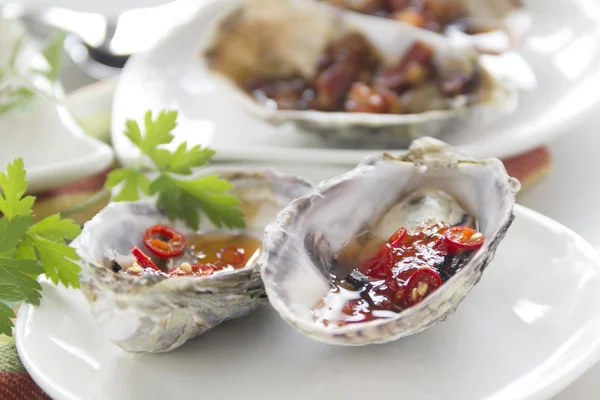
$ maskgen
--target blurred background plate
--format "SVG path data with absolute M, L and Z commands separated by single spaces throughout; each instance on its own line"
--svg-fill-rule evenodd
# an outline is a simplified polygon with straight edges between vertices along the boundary
M 113 151 L 108 145 L 86 134 L 62 102 L 63 97 L 60 83 L 50 81 L 37 75 L 33 68 L 41 62 L 45 62 L 37 47 L 23 31 L 19 23 L 12 21 L 0 20 L 3 28 L 14 26 L 20 29 L 10 29 L 0 37 L 0 49 L 13 49 L 19 39 L 21 44 L 14 72 L 8 73 L 4 84 L 13 84 L 21 90 L 30 90 L 32 94 L 29 101 L 19 103 L 12 109 L 3 113 L 0 119 L 0 131 L 2 135 L 2 146 L 0 146 L 0 168 L 4 169 L 6 164 L 21 156 L 26 166 L 30 192 L 38 192 L 52 189 L 106 169 L 113 162 Z M 2 62 L 7 62 L 7 57 L 4 53 Z M 21 66 L 21 61 L 25 62 L 26 66 Z
M 14 3 L 21 3 L 27 6 L 40 7 L 58 7 L 78 11 L 103 14 L 106 15 L 115 15 L 134 8 L 142 8 L 158 6 L 168 3 L 170 0 L 113 0 L 93 1 L 71 0 L 21 0 L 17 1 L 5 0 L 0 0 L 0 6 L 5 4 Z
M 5 116 L 1 125 L 7 124 L 12 128 L 8 131 L 3 129 L 3 141 L 0 147 L 0 164 L 4 169 L 6 164 L 18 157 L 22 157 L 27 169 L 27 177 L 29 181 L 28 191 L 35 193 L 55 188 L 103 170 L 110 166 L 113 160 L 113 151 L 107 144 L 87 135 L 75 121 L 67 109 L 63 106 L 41 102 L 34 106 L 30 117 L 14 119 Z
M 361 160 L 365 155 L 379 149 L 349 148 L 336 148 L 314 136 L 297 131 L 290 126 L 274 127 L 251 117 L 237 107 L 201 70 L 199 60 L 201 38 L 208 23 L 223 3 L 211 1 L 189 22 L 174 30 L 156 46 L 147 52 L 133 56 L 124 68 L 116 91 L 112 124 L 113 141 L 119 158 L 126 163 L 137 157 L 136 150 L 122 134 L 125 120 L 129 118 L 139 119 L 147 109 L 179 109 L 181 122 L 176 134 L 203 144 L 210 143 L 220 160 L 258 160 L 339 163 L 353 164 Z M 533 21 L 529 34 L 515 51 L 492 61 L 495 67 L 517 79 L 521 90 L 520 106 L 515 114 L 488 128 L 441 138 L 478 157 L 505 157 L 525 152 L 566 131 L 566 127 L 595 106 L 600 100 L 600 41 L 600 3 L 586 0 L 549 0 L 527 2 Z

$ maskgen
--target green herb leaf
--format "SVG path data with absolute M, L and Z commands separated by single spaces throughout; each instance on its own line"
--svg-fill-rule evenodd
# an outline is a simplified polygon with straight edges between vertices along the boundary
M 62 66 L 62 62 L 64 43 L 66 37 L 66 33 L 61 31 L 50 37 L 42 51 L 42 53 L 48 65 L 48 70 L 41 72 L 53 83 L 57 78 L 60 72 Z
M 23 297 L 20 293 L 18 289 L 10 283 L 0 283 L 0 301 L 4 301 L 13 303 L 18 302 L 23 302 Z
M 11 87 L 5 87 L 0 93 L 0 117 L 16 109 L 24 109 L 29 106 L 36 97 L 36 93 L 31 89 L 24 87 L 13 88 Z
M 61 220 L 59 214 L 48 217 L 33 226 L 27 233 L 27 240 L 34 249 L 37 256 L 41 262 L 47 277 L 55 284 L 61 283 L 66 287 L 79 287 L 79 273 L 81 269 L 74 261 L 79 259 L 74 248 L 64 244 L 65 239 L 74 239 L 80 232 L 80 228 L 70 220 Z
M 0 210 L 9 220 L 18 215 L 29 215 L 33 212 L 31 209 L 36 198 L 29 196 L 23 197 L 27 187 L 27 181 L 25 178 L 26 172 L 21 158 L 19 158 L 8 164 L 6 172 L 0 173 L 0 187 L 4 193 L 0 197 Z
M 189 194 L 185 192 L 178 186 L 173 178 L 166 174 L 162 174 L 161 176 L 152 182 L 149 188 L 150 194 L 157 194 L 157 204 L 159 208 L 163 210 L 170 220 L 182 219 L 188 226 L 195 230 L 199 229 L 200 217 L 197 210 L 198 204 L 195 198 Z
M 168 168 L 169 172 L 177 174 L 188 175 L 192 174 L 192 168 L 196 167 L 200 167 L 208 163 L 211 158 L 215 154 L 214 150 L 207 148 L 202 148 L 198 145 L 193 147 L 188 150 L 186 142 L 183 142 L 176 150 L 171 158 Z
M 11 319 L 16 317 L 12 309 L 2 302 L 0 302 L 0 334 L 3 334 L 7 336 L 12 336 L 12 328 L 14 325 Z
M 126 120 L 126 129 L 124 133 L 130 140 L 134 144 L 141 149 L 142 147 L 142 143 L 143 139 L 141 131 L 138 123 L 134 120 Z
M 37 258 L 35 251 L 29 239 L 25 235 L 19 245 L 18 245 L 16 254 L 15 255 L 15 259 L 31 259 L 33 260 Z
M 22 239 L 20 239 L 32 225 L 32 217 L 30 216 L 19 215 L 10 220 L 6 218 L 0 219 L 0 254 L 12 249 L 13 251 Z
M 139 189 L 145 194 L 148 194 L 148 188 L 150 184 L 150 180 L 139 170 L 131 168 L 123 168 L 112 171 L 107 177 L 105 184 L 105 188 L 115 188 L 118 184 L 123 183 L 122 187 L 118 194 L 113 197 L 113 201 L 134 201 L 140 199 Z
M 213 224 L 218 227 L 222 226 L 226 226 L 230 228 L 241 228 L 245 226 L 243 213 L 239 210 L 239 200 L 233 196 L 222 194 L 232 189 L 231 183 L 225 180 L 219 178 L 215 175 L 211 175 L 197 180 L 182 180 L 174 179 L 175 183 L 185 192 L 193 197 L 199 206 Z
M 9 69 L 14 70 L 16 67 L 16 63 L 22 44 L 24 35 L 22 35 L 14 42 L 9 59 L 7 64 Z
M 36 235 L 57 242 L 64 243 L 64 240 L 71 240 L 78 236 L 81 231 L 80 227 L 71 220 L 65 220 L 61 219 L 60 214 L 55 214 L 45 218 L 29 229 L 28 235 Z
M 26 301 L 37 306 L 41 297 L 41 286 L 32 276 L 36 276 L 44 272 L 43 268 L 34 260 L 19 260 L 4 258 L 0 258 L 0 276 L 2 276 L 2 286 L 10 285 L 12 289 L 8 298 L 4 298 L 0 297 L 0 300 L 7 301 Z M 9 293 L 5 287 L 4 293 Z
M 145 154 L 149 155 L 155 151 L 157 146 L 171 143 L 174 137 L 171 132 L 176 127 L 177 111 L 167 111 L 163 110 L 153 120 L 151 111 L 146 112 L 144 119 L 144 124 L 146 133 L 143 139 L 141 149 Z
M 199 209 L 203 212 L 216 227 L 226 226 L 231 228 L 244 226 L 243 214 L 239 209 L 239 201 L 228 193 L 232 188 L 231 183 L 216 176 L 210 176 L 192 180 L 181 179 L 181 175 L 191 175 L 194 168 L 201 167 L 209 162 L 216 151 L 198 146 L 188 148 L 186 143 L 181 143 L 173 153 L 163 147 L 174 140 L 172 130 L 176 127 L 177 111 L 161 111 L 154 119 L 150 110 L 144 115 L 144 134 L 138 123 L 132 120 L 127 120 L 125 134 L 142 153 L 140 165 L 146 156 L 153 164 L 147 167 L 158 175 L 152 182 L 143 174 L 134 168 L 125 168 L 113 171 L 108 177 L 105 187 L 113 188 L 122 183 L 122 189 L 113 197 L 114 201 L 138 200 L 140 189 L 144 194 L 157 195 L 157 204 L 171 220 L 181 219 L 194 230 L 199 227 L 200 220 Z
M 36 89 L 36 85 L 32 82 L 31 77 L 32 73 L 40 74 L 46 77 L 49 81 L 54 82 L 58 76 L 62 65 L 63 49 L 66 33 L 60 32 L 50 38 L 43 49 L 42 52 L 47 64 L 45 68 L 41 70 L 31 67 L 25 70 L 23 65 L 17 65 L 23 42 L 23 35 L 15 41 L 7 62 L 5 65 L 0 66 L 0 98 L 0 117 L 13 111 L 18 110 L 25 109 L 30 106 L 40 93 Z
M 41 287 L 36 278 L 44 272 L 54 284 L 61 283 L 65 286 L 79 287 L 79 275 L 80 267 L 74 262 L 79 259 L 74 249 L 66 245 L 64 241 L 74 239 L 81 231 L 79 226 L 69 220 L 62 220 L 58 214 L 48 217 L 32 226 L 31 208 L 36 198 L 29 196 L 24 197 L 27 187 L 26 172 L 21 159 L 17 159 L 8 165 L 6 173 L 0 173 L 0 186 L 4 192 L 0 199 L 0 211 L 4 214 L 0 221 L 0 333 L 11 335 L 13 312 L 7 304 L 25 302 L 38 305 L 41 297 Z

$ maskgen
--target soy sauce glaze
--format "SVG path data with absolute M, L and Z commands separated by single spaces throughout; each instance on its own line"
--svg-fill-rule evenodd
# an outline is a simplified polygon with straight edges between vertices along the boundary
M 315 320 L 325 325 L 341 325 L 392 317 L 403 310 L 416 305 L 436 290 L 456 273 L 485 241 L 484 236 L 473 227 L 460 225 L 450 227 L 444 223 L 427 222 L 410 231 L 401 228 L 385 242 L 380 239 L 376 245 L 365 246 L 360 252 L 351 272 L 341 279 L 334 276 L 334 285 L 327 294 L 313 310 Z M 337 270 L 349 270 L 342 263 Z M 343 249 L 338 260 L 344 258 Z

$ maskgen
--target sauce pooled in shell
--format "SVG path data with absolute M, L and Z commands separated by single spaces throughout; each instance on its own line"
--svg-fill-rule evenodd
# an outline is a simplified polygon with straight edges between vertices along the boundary
M 262 241 L 256 237 L 245 234 L 222 233 L 218 232 L 185 236 L 173 229 L 163 225 L 154 225 L 145 232 L 144 239 L 144 249 L 134 247 L 131 251 L 136 260 L 132 265 L 124 270 L 114 261 L 112 265 L 114 271 L 136 276 L 147 275 L 159 275 L 167 277 L 196 276 L 208 276 L 223 271 L 239 269 L 252 264 L 258 257 L 262 249 Z
M 334 284 L 330 290 L 313 310 L 315 320 L 327 326 L 332 325 L 342 326 L 347 324 L 393 317 L 398 313 L 419 303 L 438 289 L 460 269 L 484 242 L 484 236 L 473 227 L 462 225 L 450 226 L 443 222 L 427 221 L 411 231 L 402 227 L 385 242 L 380 240 L 362 249 L 351 272 L 342 279 L 333 276 Z M 344 259 L 344 249 L 336 259 Z

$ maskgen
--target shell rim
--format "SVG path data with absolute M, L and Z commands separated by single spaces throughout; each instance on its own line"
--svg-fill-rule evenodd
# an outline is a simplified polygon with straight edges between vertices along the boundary
M 361 175 L 376 164 L 384 162 L 402 162 L 414 165 L 414 162 L 388 158 L 385 153 L 379 156 L 376 155 L 369 157 L 353 170 L 320 183 L 317 187 L 318 193 L 308 195 L 295 200 L 279 213 L 276 221 L 268 225 L 265 230 L 265 238 L 263 242 L 263 253 L 258 261 L 258 267 L 270 304 L 280 315 L 285 320 L 301 332 L 321 341 L 325 341 L 318 333 L 326 333 L 332 336 L 343 335 L 360 331 L 366 327 L 377 327 L 400 319 L 410 313 L 415 313 L 426 307 L 441 295 L 441 291 L 435 292 L 416 305 L 398 313 L 393 317 L 346 325 L 341 327 L 337 326 L 325 327 L 315 322 L 302 318 L 291 312 L 274 290 L 272 281 L 268 278 L 263 278 L 268 267 L 275 264 L 272 260 L 277 260 L 285 247 L 280 244 L 287 243 L 288 228 L 298 217 L 298 210 L 309 209 L 313 200 L 324 196 L 326 192 L 333 189 L 356 176 Z M 507 201 L 511 204 L 508 214 L 503 216 L 497 228 L 498 233 L 505 231 L 509 228 L 514 219 L 514 206 L 516 202 L 516 195 L 521 187 L 518 180 L 508 175 L 504 166 L 500 160 L 492 158 L 476 161 L 465 157 L 455 161 L 465 167 L 490 164 L 503 171 L 506 177 L 506 184 L 510 197 Z M 487 241 L 482 246 L 461 270 L 452 276 L 449 281 L 457 279 L 484 261 L 487 256 L 486 249 L 495 248 L 504 237 L 497 236 L 491 241 Z M 273 241 L 267 236 L 284 234 L 285 240 L 278 238 Z M 454 156 L 463 156 L 454 150 L 450 150 Z M 292 215 L 292 218 L 282 219 L 282 215 Z
M 238 269 L 224 271 L 208 276 L 185 276 L 176 278 L 153 275 L 133 276 L 115 273 L 115 282 L 125 282 L 134 286 L 149 290 L 160 287 L 176 287 L 198 282 L 207 282 L 224 279 L 232 275 L 249 271 L 257 271 L 258 262 L 264 250 L 264 245 L 260 257 L 253 263 Z M 100 223 L 101 214 L 111 208 L 125 207 L 135 204 L 155 208 L 161 216 L 167 217 L 162 210 L 158 209 L 155 199 L 143 199 L 138 201 L 122 202 L 111 202 L 102 209 L 90 220 L 85 223 L 81 233 L 73 242 L 77 243 L 76 251 L 81 262 L 97 270 L 108 270 L 106 266 L 100 264 L 95 260 L 90 260 L 80 251 L 82 240 L 95 225 Z M 307 189 L 316 190 L 315 185 L 305 178 L 291 174 L 282 174 L 271 168 L 266 168 L 253 171 L 247 171 L 233 168 L 222 167 L 218 168 L 208 168 L 202 173 L 216 173 L 224 176 L 230 174 L 235 177 L 248 178 L 252 179 L 257 176 L 271 177 L 279 181 L 287 181 L 294 184 L 306 186 Z M 240 229 L 218 228 L 213 231 L 244 232 L 244 228 Z M 104 290 L 113 290 L 112 285 L 102 285 Z M 254 236 L 260 239 L 259 234 Z
M 354 126 L 397 126 L 410 125 L 433 121 L 440 121 L 487 107 L 499 107 L 499 113 L 503 113 L 502 108 L 512 109 L 518 100 L 519 94 L 516 85 L 512 82 L 497 78 L 480 63 L 478 65 L 491 81 L 493 86 L 489 92 L 486 99 L 471 105 L 461 105 L 452 108 L 432 110 L 419 113 L 404 114 L 354 113 L 341 111 L 333 112 L 328 112 L 313 110 L 280 110 L 267 107 L 256 101 L 227 76 L 212 69 L 207 61 L 206 52 L 213 43 L 221 22 L 244 4 L 242 0 L 229 0 L 230 4 L 215 6 L 216 10 L 205 10 L 206 17 L 211 13 L 213 17 L 204 30 L 206 37 L 201 41 L 199 52 L 199 66 L 220 86 L 225 90 L 249 112 L 273 124 L 280 124 L 290 121 L 316 123 L 323 127 Z M 348 13 L 381 20 L 379 17 L 365 15 L 348 10 L 341 10 L 334 6 L 324 3 L 324 7 L 334 9 L 341 15 Z M 445 36 L 419 28 L 415 28 L 432 37 L 431 42 L 448 40 Z M 377 23 L 397 24 L 395 21 L 384 20 Z M 476 59 L 480 58 L 475 50 L 468 48 Z

